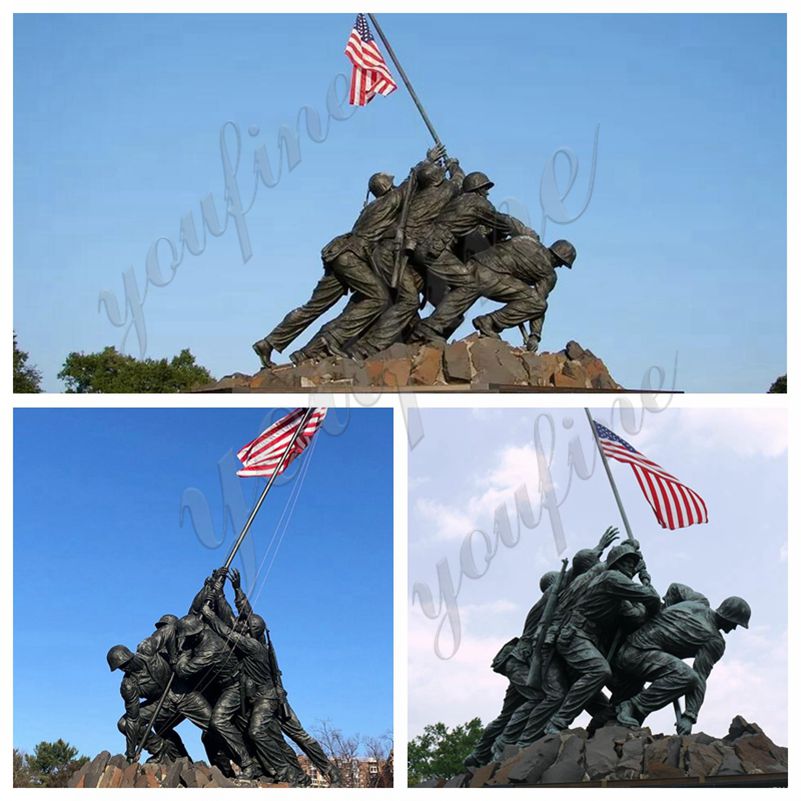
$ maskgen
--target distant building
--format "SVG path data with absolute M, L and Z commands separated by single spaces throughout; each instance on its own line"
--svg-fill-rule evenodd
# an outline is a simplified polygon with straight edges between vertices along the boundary
M 335 763 L 339 769 L 342 777 L 342 786 L 353 788 L 392 787 L 392 754 L 388 760 L 379 760 L 375 758 L 358 758 L 334 759 Z M 298 760 L 303 770 L 311 777 L 311 787 L 329 787 L 329 782 L 308 759 L 304 754 L 299 754 Z

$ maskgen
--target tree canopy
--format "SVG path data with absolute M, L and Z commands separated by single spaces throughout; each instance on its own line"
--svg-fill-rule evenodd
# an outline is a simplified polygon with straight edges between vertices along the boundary
M 473 749 L 481 735 L 483 728 L 480 718 L 474 718 L 466 723 L 450 729 L 442 722 L 425 726 L 423 733 L 409 742 L 408 749 L 408 778 L 410 787 L 426 779 L 442 777 L 450 778 L 464 771 L 463 762 Z
M 13 392 L 18 393 L 37 393 L 41 392 L 40 381 L 41 383 L 41 373 L 33 366 L 28 364 L 29 355 L 27 352 L 20 350 L 18 346 L 16 332 L 13 335 Z
M 207 369 L 197 364 L 189 349 L 185 349 L 170 360 L 164 358 L 156 360 L 149 358 L 139 360 L 129 355 L 119 353 L 114 347 L 107 347 L 101 352 L 88 354 L 73 352 L 68 355 L 58 377 L 64 381 L 67 393 L 170 393 L 188 391 L 214 380 Z
M 779 376 L 772 384 L 768 391 L 770 393 L 787 393 L 787 374 Z
M 78 749 L 61 739 L 54 742 L 43 741 L 36 745 L 33 754 L 26 754 L 15 748 L 13 754 L 13 786 L 18 787 L 66 787 L 70 776 L 87 761 L 87 757 L 83 756 L 78 757 Z

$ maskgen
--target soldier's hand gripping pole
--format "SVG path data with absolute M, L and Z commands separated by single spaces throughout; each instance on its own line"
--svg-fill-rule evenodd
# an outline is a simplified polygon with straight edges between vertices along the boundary
M 305 410 L 300 423 L 292 435 L 285 450 L 252 510 L 242 530 L 234 544 L 223 567 L 227 570 L 231 565 L 241 545 L 248 533 L 255 517 L 261 507 L 277 476 L 281 473 L 286 462 L 289 457 L 300 434 L 304 431 L 309 420 L 314 411 L 314 407 L 310 407 Z M 133 762 L 138 761 L 149 734 L 172 686 L 176 674 L 172 673 L 152 715 L 134 754 Z
M 537 689 L 541 688 L 543 670 L 541 658 L 546 635 L 555 615 L 558 602 L 558 596 L 563 584 L 568 562 L 566 558 L 562 560 L 562 566 L 558 578 L 551 586 L 541 620 L 537 637 L 534 647 L 529 671 L 526 683 L 530 687 Z

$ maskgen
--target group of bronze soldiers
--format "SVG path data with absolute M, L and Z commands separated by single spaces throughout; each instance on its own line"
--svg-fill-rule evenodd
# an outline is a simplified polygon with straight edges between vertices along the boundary
M 250 779 L 262 777 L 300 787 L 311 782 L 283 735 L 293 741 L 332 785 L 340 782 L 339 773 L 315 739 L 306 732 L 288 702 L 274 650 L 264 619 L 253 612 L 236 570 L 221 568 L 211 575 L 193 601 L 187 616 L 164 615 L 155 623 L 155 631 L 138 645 L 135 653 L 122 645 L 113 646 L 106 655 L 110 669 L 124 672 L 120 690 L 126 709 L 117 726 L 126 737 L 126 758 L 137 760 L 142 747 L 151 755 L 148 761 L 170 760 L 188 755 L 176 727 L 186 718 L 199 727 L 209 763 L 218 766 L 224 775 Z M 234 588 L 237 616 L 227 601 L 223 589 L 226 577 Z
M 588 734 L 612 720 L 629 727 L 640 727 L 649 714 L 672 703 L 676 714 L 677 733 L 689 735 L 701 709 L 710 672 L 725 650 L 723 634 L 739 626 L 747 628 L 752 610 L 741 597 L 728 597 L 714 610 L 705 596 L 682 584 L 672 583 L 662 599 L 654 588 L 636 540 L 625 540 L 610 550 L 604 562 L 600 557 L 618 536 L 617 529 L 609 528 L 594 549 L 578 550 L 569 569 L 564 559 L 561 572 L 547 572 L 540 580 L 541 597 L 529 611 L 521 636 L 505 644 L 492 663 L 492 668 L 510 680 L 500 715 L 485 728 L 481 738 L 465 763 L 468 768 L 500 760 L 508 746 L 526 747 L 542 736 L 566 730 L 584 709 L 591 715 Z M 693 658 L 692 666 L 683 660 Z
M 571 243 L 561 239 L 546 247 L 535 232 L 516 218 L 499 212 L 487 197 L 494 184 L 482 171 L 465 175 L 456 159 L 446 157 L 444 146 L 433 147 L 399 187 L 394 185 L 394 176 L 378 172 L 369 179 L 368 192 L 374 199 L 365 205 L 352 230 L 331 240 L 322 250 L 323 273 L 307 303 L 292 311 L 253 347 L 265 367 L 271 366 L 273 351 L 280 352 L 349 292 L 350 298 L 340 315 L 323 326 L 306 346 L 289 355 L 294 364 L 331 355 L 361 359 L 385 349 L 397 341 L 445 342 L 464 320 L 464 314 L 481 296 L 505 304 L 494 312 L 476 317 L 472 322 L 482 336 L 497 337 L 506 329 L 520 327 L 528 350 L 537 351 L 548 297 L 556 283 L 556 267 L 572 267 L 577 252 Z M 436 308 L 423 320 L 419 313 L 429 302 Z

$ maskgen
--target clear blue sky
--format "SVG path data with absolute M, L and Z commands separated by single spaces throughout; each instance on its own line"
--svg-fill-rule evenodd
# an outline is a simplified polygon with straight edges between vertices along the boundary
M 234 478 L 234 451 L 254 437 L 267 421 L 265 410 L 19 410 L 15 411 L 14 582 L 14 744 L 29 751 L 40 740 L 66 739 L 87 754 L 125 749 L 115 723 L 123 710 L 119 689 L 121 674 L 108 672 L 106 650 L 120 642 L 134 648 L 163 613 L 184 614 L 206 576 L 224 561 L 234 537 L 229 524 L 218 548 L 204 546 L 188 518 L 179 523 L 181 500 L 187 488 L 206 497 L 216 535 L 221 535 L 224 510 L 218 469 L 243 491 L 247 513 L 264 480 Z M 392 410 L 331 411 L 314 447 L 296 462 L 297 470 L 308 461 L 305 479 L 280 547 L 267 558 L 258 582 L 247 581 L 256 610 L 268 620 L 291 704 L 308 730 L 326 718 L 345 733 L 378 736 L 392 728 Z M 287 481 L 273 488 L 252 529 L 255 564 L 261 563 L 296 481 Z M 186 722 L 179 727 L 191 754 L 203 756 L 196 729 Z M 226 495 L 236 511 L 236 493 Z
M 600 134 L 594 190 L 585 214 L 571 224 L 548 223 L 544 238 L 570 237 L 579 251 L 574 271 L 561 276 L 545 325 L 543 348 L 559 349 L 572 337 L 602 356 L 619 382 L 637 388 L 650 365 L 671 366 L 678 353 L 678 387 L 693 391 L 764 391 L 786 367 L 786 33 L 783 15 L 385 15 L 384 26 L 449 150 L 470 170 L 483 169 L 495 180 L 494 201 L 512 200 L 512 211 L 528 209 L 533 226 L 540 227 L 540 182 L 545 166 L 560 147 L 570 148 L 580 160 L 575 185 L 563 204 L 570 218 L 585 204 L 596 125 Z M 210 194 L 222 216 L 225 198 L 219 133 L 226 122 L 236 123 L 242 138 L 238 180 L 245 207 L 252 197 L 254 152 L 262 146 L 277 173 L 279 128 L 294 128 L 299 110 L 308 105 L 322 114 L 323 142 L 312 142 L 300 120 L 300 162 L 272 188 L 261 186 L 245 220 L 252 256 L 244 262 L 233 221 L 196 256 L 187 253 L 169 285 L 149 286 L 143 312 L 148 356 L 168 356 L 187 346 L 216 376 L 258 368 L 250 344 L 306 298 L 320 274 L 319 249 L 333 236 L 349 229 L 362 204 L 368 175 L 381 168 L 402 176 L 431 143 L 404 89 L 344 119 L 326 121 L 326 94 L 336 74 L 350 72 L 343 50 L 354 15 L 284 15 L 16 16 L 15 34 L 15 329 L 52 391 L 63 388 L 55 377 L 69 350 L 91 351 L 122 342 L 122 333 L 98 307 L 99 292 L 110 289 L 124 306 L 122 273 L 132 268 L 140 295 L 144 292 L 147 250 L 162 236 L 177 244 L 181 219 L 191 212 L 200 229 L 200 201 Z M 161 241 L 159 282 L 170 279 L 168 243 Z M 568 185 L 567 161 L 558 159 L 558 186 Z M 138 355 L 137 337 L 131 333 L 125 345 Z M 235 160 L 233 131 L 229 127 L 228 151 Z

